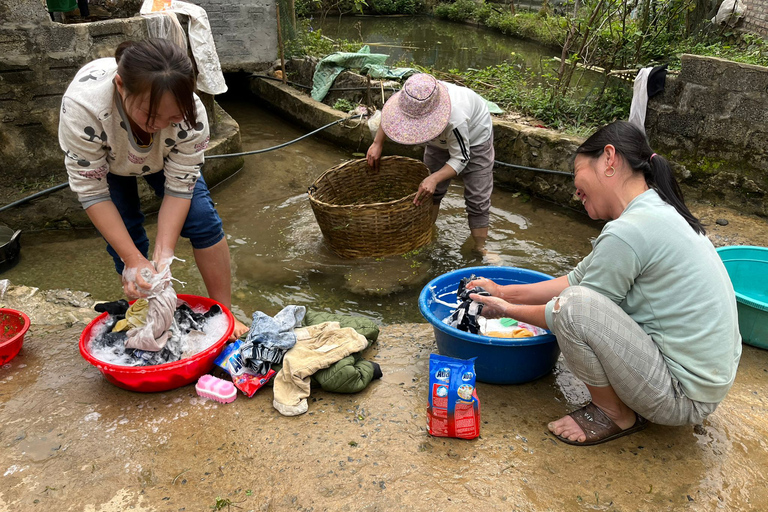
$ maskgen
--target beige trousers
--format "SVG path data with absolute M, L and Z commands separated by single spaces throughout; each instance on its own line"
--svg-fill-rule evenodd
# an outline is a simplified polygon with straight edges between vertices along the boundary
M 366 338 L 351 328 L 340 328 L 339 322 L 327 322 L 316 325 L 294 329 L 297 339 L 296 343 L 284 356 L 282 368 L 275 378 L 273 387 L 274 393 L 273 406 L 284 416 L 296 416 L 304 413 L 308 410 L 307 398 L 310 394 L 310 377 L 317 371 L 328 367 L 347 356 L 365 349 L 368 343 Z

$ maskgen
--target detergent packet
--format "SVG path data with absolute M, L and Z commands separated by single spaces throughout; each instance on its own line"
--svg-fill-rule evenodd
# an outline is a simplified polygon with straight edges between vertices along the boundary
M 230 374 L 234 385 L 246 395 L 250 398 L 274 376 L 276 372 L 271 369 L 264 375 L 258 374 L 253 374 L 251 369 L 245 365 L 241 352 L 242 340 L 237 340 L 226 346 L 215 360 L 215 364 Z
M 480 433 L 480 406 L 475 387 L 476 378 L 474 363 L 475 358 L 463 360 L 435 354 L 430 354 L 429 403 L 427 414 L 429 433 L 437 437 L 453 437 L 467 439 L 472 439 L 478 437 Z

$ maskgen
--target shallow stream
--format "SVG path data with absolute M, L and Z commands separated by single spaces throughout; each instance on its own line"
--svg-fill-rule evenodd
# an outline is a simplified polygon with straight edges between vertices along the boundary
M 461 184 L 452 184 L 437 222 L 437 239 L 416 254 L 375 259 L 346 260 L 338 258 L 325 246 L 305 190 L 324 170 L 356 156 L 325 141 L 311 138 L 277 151 L 246 157 L 244 169 L 212 190 L 212 195 L 225 226 L 232 256 L 234 312 L 246 320 L 258 309 L 273 316 L 285 305 L 296 304 L 333 312 L 361 314 L 382 323 L 422 322 L 417 305 L 418 294 L 426 283 L 434 277 L 457 268 L 485 264 L 473 251 L 464 209 Z M 509 191 L 495 190 L 492 197 L 491 225 L 488 248 L 499 255 L 502 264 L 524 267 L 555 275 L 566 272 L 591 250 L 589 240 L 597 235 L 600 227 L 584 215 Z M 115 300 L 121 297 L 121 285 L 101 237 L 93 230 L 23 233 L 20 264 L 2 275 L 15 283 L 48 289 L 65 288 L 88 291 L 99 300 Z M 298 137 L 306 131 L 255 105 L 255 100 L 242 96 L 236 100 L 225 98 L 220 103 L 240 123 L 243 150 L 266 148 Z M 189 243 L 180 239 L 176 254 L 187 261 L 173 263 L 173 276 L 188 284 L 176 286 L 179 293 L 206 295 Z M 156 215 L 148 218 L 147 227 L 151 240 L 156 232 Z

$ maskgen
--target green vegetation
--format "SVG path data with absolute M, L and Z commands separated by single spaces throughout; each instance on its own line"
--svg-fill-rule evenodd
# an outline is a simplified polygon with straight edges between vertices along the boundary
M 349 112 L 355 109 L 358 106 L 345 98 L 340 98 L 334 103 L 333 108 L 337 110 L 345 112 Z
M 451 70 L 453 77 L 447 76 L 437 71 L 431 71 L 439 78 L 457 82 L 473 89 L 487 99 L 499 104 L 503 109 L 517 112 L 537 119 L 550 127 L 581 135 L 595 127 L 619 119 L 626 119 L 629 114 L 629 107 L 631 100 L 631 89 L 623 84 L 612 81 L 602 90 L 591 93 L 582 98 L 569 95 L 557 94 L 556 82 L 551 75 L 545 83 L 540 83 L 540 78 L 515 63 L 503 63 L 481 70 Z
M 633 69 L 656 63 L 670 63 L 672 68 L 679 67 L 679 55 L 685 53 L 720 57 L 739 62 L 768 66 L 768 41 L 754 35 L 736 33 L 730 29 L 717 27 L 709 23 L 708 3 L 697 0 L 642 0 L 631 2 L 620 0 L 607 0 L 567 1 L 559 15 L 553 15 L 547 3 L 539 12 L 513 13 L 511 8 L 504 12 L 500 4 L 476 3 L 472 0 L 456 0 L 455 2 L 438 4 L 433 11 L 436 16 L 453 21 L 473 21 L 511 36 L 530 39 L 552 47 L 565 48 L 568 60 L 613 69 Z
M 449 3 L 438 4 L 433 11 L 436 16 L 453 21 L 472 21 L 513 37 L 529 39 L 560 50 L 560 57 L 549 62 L 552 71 L 542 77 L 534 75 L 520 59 L 481 69 L 452 70 L 448 73 L 421 67 L 442 79 L 470 87 L 505 110 L 511 110 L 536 119 L 550 127 L 581 135 L 614 119 L 627 119 L 631 100 L 631 84 L 610 74 L 632 75 L 637 68 L 665 63 L 672 69 L 680 67 L 680 55 L 686 53 L 719 57 L 739 62 L 768 66 L 768 42 L 755 35 L 734 33 L 731 29 L 716 27 L 708 21 L 712 15 L 708 0 L 569 0 L 553 9 L 547 0 L 538 12 L 520 12 L 513 0 L 493 4 L 471 0 L 456 0 Z M 324 18 L 330 12 L 360 12 L 412 14 L 422 8 L 424 0 L 302 0 L 297 4 L 297 12 L 309 5 Z M 304 20 L 296 38 L 289 43 L 288 55 L 324 56 L 335 51 L 357 51 L 360 45 L 347 41 L 333 41 L 312 29 L 311 20 Z M 578 90 L 575 71 L 580 67 L 599 67 L 605 75 L 604 82 L 586 95 Z M 420 68 L 419 63 L 401 62 L 396 65 Z M 351 105 L 339 104 L 335 108 L 348 111 Z

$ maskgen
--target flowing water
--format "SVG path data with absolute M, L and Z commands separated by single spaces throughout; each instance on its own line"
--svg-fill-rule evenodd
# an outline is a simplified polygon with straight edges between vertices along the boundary
M 247 320 L 256 309 L 274 315 L 286 304 L 298 304 L 333 312 L 361 314 L 382 323 L 422 322 L 417 305 L 418 294 L 426 283 L 434 277 L 457 268 L 485 264 L 473 251 L 464 209 L 461 184 L 453 184 L 440 210 L 436 240 L 414 255 L 354 260 L 339 259 L 326 247 L 305 190 L 326 169 L 354 157 L 352 152 L 312 137 L 280 150 L 247 157 L 242 171 L 213 189 L 212 195 L 224 223 L 231 251 L 234 311 Z M 491 225 L 488 248 L 499 255 L 502 264 L 523 267 L 557 275 L 568 271 L 591 250 L 589 240 L 597 235 L 600 228 L 583 214 L 560 208 L 510 191 L 496 190 L 492 197 Z M 67 288 L 87 291 L 100 300 L 115 300 L 121 297 L 121 282 L 104 248 L 105 242 L 92 230 L 24 233 L 20 263 L 2 276 L 16 283 L 48 289 Z M 220 103 L 240 122 L 243 150 L 269 147 L 298 137 L 306 131 L 258 107 L 253 100 L 241 97 L 236 100 L 225 99 Z M 188 284 L 176 286 L 179 293 L 206 295 L 188 241 L 181 239 L 176 254 L 187 261 L 173 263 L 173 275 Z M 152 240 L 156 232 L 156 216 L 148 216 L 147 229 Z

